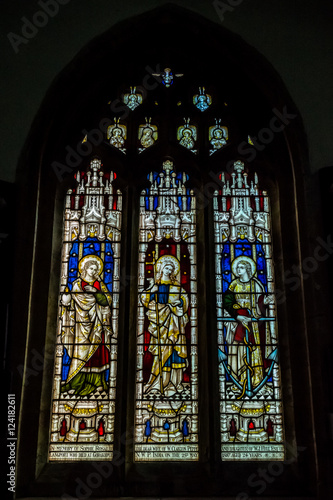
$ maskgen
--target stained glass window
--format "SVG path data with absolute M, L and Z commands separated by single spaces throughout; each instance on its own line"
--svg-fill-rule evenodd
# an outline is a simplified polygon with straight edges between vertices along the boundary
M 76 173 L 77 188 L 68 191 L 65 208 L 58 324 L 53 393 L 51 430 L 49 460 L 54 461 L 87 460 L 111 460 L 113 453 L 113 439 L 116 390 L 119 281 L 120 237 L 122 201 L 121 193 L 112 186 L 116 175 L 112 172 L 106 175 L 101 169 L 101 162 L 96 159 L 91 162 L 90 168 L 87 173 Z
M 158 136 L 158 129 L 156 125 L 152 125 L 151 122 L 151 118 L 146 118 L 146 123 L 139 126 L 138 134 L 138 138 L 140 142 L 140 145 L 138 149 L 139 153 L 143 152 L 145 150 L 154 145 L 157 140 Z
M 228 136 L 228 128 L 224 126 L 221 126 L 221 119 L 216 119 L 216 125 L 209 127 L 208 133 L 210 146 L 209 150 L 210 156 L 217 151 L 222 148 L 227 144 Z
M 167 160 L 160 171 L 151 172 L 147 178 L 149 187 L 142 191 L 140 198 L 136 350 L 135 427 L 134 460 L 138 462 L 195 461 L 199 459 L 198 434 L 198 358 L 196 229 L 196 201 L 188 175 L 175 168 L 173 161 Z M 77 173 L 78 186 L 67 194 L 66 202 L 58 331 L 53 398 L 50 460 L 112 460 L 115 406 L 119 288 L 121 209 L 121 194 L 113 188 L 115 173 L 103 173 L 100 160 L 93 160 L 87 173 Z M 222 175 L 223 188 L 214 195 L 214 206 L 220 419 L 222 460 L 284 460 L 282 408 L 278 351 L 269 198 L 259 187 L 257 174 L 249 179 L 242 162 L 236 161 L 231 174 Z M 114 154 L 124 153 L 136 143 L 135 151 L 142 154 L 157 142 L 163 134 L 154 115 L 145 117 L 142 95 L 132 86 L 123 99 L 138 118 L 134 128 L 116 117 L 105 133 Z M 207 159 L 227 145 L 230 132 L 220 117 L 214 120 L 208 116 L 206 130 L 189 116 L 173 133 L 179 145 L 197 155 L 201 132 L 208 135 Z M 156 74 L 165 88 L 163 92 L 169 104 L 174 95 L 168 88 L 184 75 L 167 69 Z M 200 111 L 207 111 L 214 99 L 200 86 L 199 93 L 190 98 Z M 127 126 L 136 132 L 127 137 Z
M 139 92 L 137 92 L 135 85 L 134 87 L 130 87 L 130 93 L 125 93 L 123 97 L 123 100 L 130 110 L 134 111 L 136 108 L 142 104 L 143 100 L 142 94 Z
M 209 108 L 212 102 L 212 97 L 208 94 L 206 94 L 205 89 L 204 87 L 199 87 L 199 94 L 194 95 L 193 98 L 193 103 L 200 111 L 204 111 Z
M 177 137 L 179 144 L 189 150 L 193 153 L 197 153 L 197 149 L 195 149 L 197 137 L 197 127 L 191 124 L 190 123 L 190 118 L 184 118 L 184 125 L 178 127 L 177 133 Z
M 242 162 L 236 161 L 229 179 L 222 174 L 223 187 L 214 199 L 216 275 L 217 299 L 219 382 L 220 401 L 221 453 L 222 460 L 284 460 L 283 425 L 280 374 L 278 359 L 278 340 L 276 310 L 274 298 L 274 277 L 272 255 L 271 218 L 268 194 L 259 188 L 257 174 L 250 180 Z
M 127 126 L 119 123 L 119 118 L 114 118 L 114 125 L 110 125 L 107 129 L 107 139 L 109 140 L 109 144 L 123 153 L 126 154 L 126 149 L 125 144 L 127 133 Z
M 198 461 L 198 370 L 197 353 L 196 220 L 195 198 L 193 192 L 187 186 L 188 176 L 184 173 L 178 173 L 170 160 L 164 162 L 162 171 L 149 174 L 150 187 L 142 192 L 140 205 L 139 258 L 136 399 L 135 422 L 135 461 Z
M 183 76 L 183 73 L 178 73 L 174 74 L 170 68 L 165 68 L 163 72 L 161 73 L 152 73 L 153 77 L 154 76 L 160 77 L 163 85 L 167 88 L 169 88 L 174 82 L 174 77 L 178 78 Z

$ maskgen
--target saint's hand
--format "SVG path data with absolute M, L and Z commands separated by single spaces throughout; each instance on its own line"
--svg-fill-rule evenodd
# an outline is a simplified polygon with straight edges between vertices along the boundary
M 270 294 L 272 295 L 268 295 L 264 297 L 263 301 L 265 305 L 270 304 L 274 304 L 274 295 Z
M 147 291 L 148 289 L 151 293 L 155 293 L 154 292 L 158 291 L 158 286 L 155 284 L 154 279 L 155 278 L 148 278 L 148 282 L 149 282 L 148 288 Z
M 95 293 L 97 292 L 97 289 L 94 287 L 90 285 L 86 285 L 84 288 L 85 293 L 86 292 L 90 292 Z
M 172 307 L 181 306 L 182 306 L 182 300 L 175 300 L 177 301 L 170 302 L 168 305 Z
M 251 317 L 244 316 L 240 315 L 238 315 L 236 319 L 245 327 L 248 327 L 248 323 L 251 322 Z

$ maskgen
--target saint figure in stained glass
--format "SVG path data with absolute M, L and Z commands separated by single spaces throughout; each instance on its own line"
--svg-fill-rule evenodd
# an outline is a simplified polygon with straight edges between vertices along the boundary
M 226 141 L 223 136 L 223 130 L 218 128 L 213 131 L 213 137 L 211 141 L 211 145 L 212 145 L 214 149 L 219 149 L 224 145 L 226 144 Z
M 126 153 L 125 143 L 126 135 L 126 126 L 124 125 L 119 124 L 119 119 L 116 118 L 114 119 L 115 123 L 114 125 L 110 125 L 107 129 L 107 138 L 109 141 L 110 145 L 120 150 L 121 152 Z
M 228 131 L 227 127 L 223 126 L 222 128 L 221 123 L 221 119 L 216 119 L 216 125 L 214 126 L 209 127 L 209 131 L 210 151 L 210 155 L 217 151 L 227 144 L 228 136 Z
M 130 93 L 128 93 L 124 94 L 124 99 L 123 97 L 124 102 L 132 111 L 142 104 L 143 100 L 142 94 L 137 92 L 135 85 L 134 87 L 130 87 Z
M 117 368 L 117 346 L 119 303 L 119 266 L 120 256 L 122 195 L 113 185 L 116 176 L 115 172 L 103 173 L 101 160 L 94 158 L 86 172 L 76 172 L 76 187 L 68 190 L 65 204 L 59 309 L 53 390 L 49 460 L 54 461 L 93 460 L 112 460 Z
M 189 320 L 187 313 L 189 302 L 187 293 L 180 285 L 177 279 L 180 267 L 179 261 L 171 255 L 166 255 L 159 258 L 156 264 L 156 280 L 152 279 L 152 285 L 141 294 L 141 302 L 148 310 L 147 315 L 150 323 L 148 329 L 151 335 L 150 340 L 149 351 L 154 357 L 153 363 L 149 380 L 144 388 L 145 392 L 160 393 L 170 396 L 177 391 L 182 392 L 184 388 L 182 384 L 183 374 L 188 365 L 185 327 Z
M 189 149 L 192 149 L 194 146 L 194 142 L 192 136 L 193 135 L 191 130 L 189 129 L 184 129 L 182 132 L 182 137 L 180 141 L 180 144 L 185 147 Z
M 138 301 L 135 433 L 135 461 L 171 461 L 198 460 L 198 372 L 197 345 L 198 331 L 197 327 L 196 250 L 196 214 L 194 193 L 186 184 L 189 176 L 184 172 L 177 172 L 172 161 L 166 159 L 161 172 L 149 172 L 148 179 L 151 185 L 143 190 L 140 202 Z
M 107 377 L 110 360 L 110 340 L 113 334 L 111 324 L 111 295 L 100 277 L 103 267 L 101 259 L 95 255 L 86 255 L 79 263 L 80 277 L 74 281 L 71 293 L 65 293 L 61 296 L 64 307 L 63 315 L 71 316 L 74 320 L 73 328 L 64 328 L 62 338 L 66 353 L 69 358 L 69 367 L 66 379 L 62 382 L 61 393 L 68 392 L 81 396 L 86 396 L 97 390 L 108 390 Z M 72 320 L 63 318 L 66 326 Z
M 228 361 L 233 377 L 241 383 L 242 390 L 239 389 L 239 385 L 235 385 L 232 389 L 237 393 L 252 395 L 253 390 L 263 381 L 265 371 L 273 361 L 268 360 L 268 356 L 271 352 L 270 328 L 268 322 L 263 321 L 266 315 L 266 305 L 274 303 L 274 295 L 265 293 L 264 286 L 255 276 L 256 266 L 253 260 L 243 255 L 235 259 L 232 264 L 233 274 L 238 277 L 231 282 L 224 296 L 224 308 L 236 321 L 226 323 L 226 342 L 229 347 L 228 356 Z
M 154 145 L 158 137 L 158 130 L 156 125 L 152 125 L 151 122 L 151 118 L 146 118 L 146 123 L 139 126 L 138 137 L 140 141 L 140 145 L 143 147 L 139 147 L 139 151 L 140 153 L 146 149 Z
M 209 108 L 212 102 L 212 99 L 210 95 L 205 93 L 205 88 L 203 87 L 199 87 L 199 94 L 194 95 L 193 98 L 193 103 L 200 111 L 204 111 Z
M 258 177 L 255 172 L 250 178 L 241 161 L 236 161 L 230 174 L 221 174 L 222 189 L 215 193 L 214 205 L 218 337 L 219 385 L 220 397 L 221 453 L 222 460 L 284 460 L 282 407 L 280 374 L 278 362 L 278 348 L 276 306 L 274 298 L 274 278 L 272 252 L 271 221 L 269 199 L 266 191 L 260 190 Z
M 180 73 L 173 74 L 172 70 L 169 68 L 165 68 L 163 72 L 161 73 L 152 73 L 153 76 L 161 77 L 163 85 L 168 88 L 169 87 L 174 83 L 174 77 L 181 77 L 184 75 Z
M 195 142 L 197 138 L 197 130 L 195 126 L 194 125 L 190 125 L 190 119 L 185 119 L 184 117 L 184 125 L 178 128 L 177 135 L 178 140 L 180 145 L 188 149 L 193 153 L 197 152 L 195 148 Z
M 143 130 L 142 135 L 142 136 L 140 140 L 141 143 L 144 148 L 147 148 L 153 145 L 155 141 L 154 142 L 153 135 L 153 130 L 149 127 L 147 127 Z

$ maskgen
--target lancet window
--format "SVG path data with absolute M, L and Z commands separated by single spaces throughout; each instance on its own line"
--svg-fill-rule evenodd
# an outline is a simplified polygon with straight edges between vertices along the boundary
M 278 362 L 278 337 L 276 311 L 274 295 L 274 268 L 272 258 L 272 238 L 270 205 L 267 192 L 260 189 L 257 173 L 250 180 L 242 162 L 236 161 L 230 175 L 222 174 L 221 179 L 223 186 L 221 190 L 215 194 L 214 203 L 216 286 L 218 333 L 219 388 L 220 408 L 221 448 L 221 460 L 284 460 L 283 426 L 280 374 Z
M 52 413 L 49 455 L 50 461 L 101 460 L 112 460 L 116 388 L 118 319 L 119 311 L 119 266 L 121 235 L 122 199 L 121 192 L 113 187 L 115 173 L 105 174 L 102 169 L 101 161 L 94 158 L 87 173 L 79 171 L 76 176 L 77 187 L 67 192 L 64 216 L 64 224 L 58 323 L 52 403 Z
M 198 460 L 198 407 L 197 308 L 196 215 L 195 198 L 188 185 L 188 177 L 185 172 L 178 173 L 170 160 L 163 163 L 162 171 L 149 173 L 150 187 L 142 192 L 140 204 L 138 310 L 137 343 L 136 407 L 135 412 L 135 461 L 189 461 Z

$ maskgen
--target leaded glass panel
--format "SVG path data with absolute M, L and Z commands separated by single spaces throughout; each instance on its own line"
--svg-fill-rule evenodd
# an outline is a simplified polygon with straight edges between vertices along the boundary
M 120 192 L 113 187 L 115 173 L 104 174 L 101 168 L 101 162 L 95 159 L 91 163 L 89 172 L 76 174 L 77 188 L 68 191 L 64 215 L 64 231 L 61 272 L 61 279 L 53 394 L 49 460 L 54 461 L 97 460 L 112 460 L 117 366 L 117 346 L 119 303 L 119 271 L 122 198 Z
M 197 351 L 196 220 L 195 199 L 193 193 L 187 186 L 188 176 L 184 173 L 177 173 L 171 161 L 165 161 L 161 173 L 154 172 L 149 175 L 150 187 L 142 192 L 140 203 L 139 254 L 139 272 L 137 346 L 136 406 L 135 417 L 135 461 L 163 461 L 198 460 L 198 374 Z
M 218 341 L 219 381 L 220 402 L 221 452 L 222 460 L 244 461 L 263 460 L 284 460 L 283 425 L 280 373 L 278 361 L 278 340 L 276 310 L 274 295 L 274 273 L 272 256 L 271 215 L 267 192 L 259 190 L 257 174 L 250 182 L 242 162 L 236 161 L 229 180 L 222 174 L 223 187 L 215 196 L 214 200 Z

